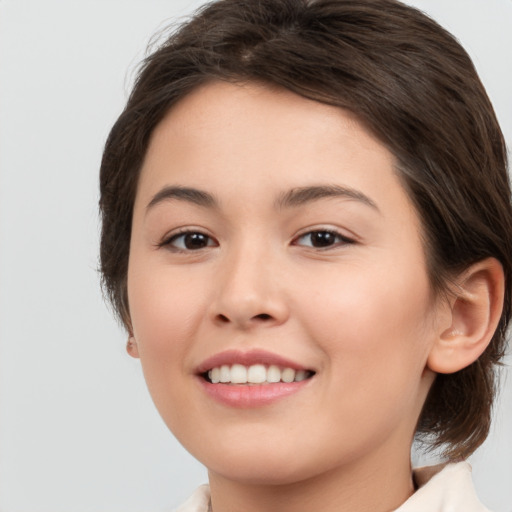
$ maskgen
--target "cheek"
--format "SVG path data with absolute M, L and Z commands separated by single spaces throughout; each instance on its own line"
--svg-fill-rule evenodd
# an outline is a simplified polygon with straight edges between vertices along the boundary
M 427 322 L 425 320 L 430 313 L 430 295 L 428 279 L 423 268 L 413 266 L 409 270 L 398 262 L 394 266 L 348 265 L 341 270 L 328 269 L 322 273 L 308 273 L 295 289 L 292 295 L 303 298 L 297 301 L 306 307 L 302 317 L 309 320 L 312 328 L 325 332 L 338 331 L 336 338 L 342 341 L 354 335 L 374 334 L 366 343 L 383 346 L 382 336 L 392 337 L 393 332 L 397 334 L 395 342 L 399 343 L 404 334 L 420 334 Z
M 301 301 L 306 307 L 301 315 L 304 327 L 319 344 L 331 362 L 332 380 L 341 389 L 351 389 L 355 392 L 345 396 L 353 397 L 354 401 L 362 400 L 365 390 L 372 389 L 376 397 L 385 398 L 386 393 L 399 395 L 398 390 L 404 386 L 417 384 L 421 378 L 432 338 L 433 331 L 429 329 L 431 312 L 430 288 L 424 269 L 409 264 L 410 269 L 398 263 L 390 266 L 384 271 L 382 267 L 351 268 L 346 272 L 331 275 L 320 283 L 316 280 L 316 292 L 313 300 Z
M 182 422 L 180 411 L 186 411 L 190 406 L 190 398 L 187 392 L 186 384 L 190 378 L 191 369 L 187 363 L 192 339 L 196 338 L 199 324 L 204 315 L 205 291 L 192 286 L 189 279 L 181 273 L 171 271 L 171 269 L 159 268 L 158 272 L 148 266 L 139 272 L 135 260 L 129 272 L 128 283 L 128 292 L 133 329 L 138 348 L 142 368 L 147 386 L 158 410 L 171 430 L 178 432 Z
M 128 276 L 128 294 L 133 328 L 135 337 L 138 343 L 142 361 L 147 358 L 159 358 L 163 360 L 172 360 L 175 364 L 180 360 L 176 357 L 187 345 L 187 341 L 193 337 L 205 312 L 204 308 L 207 303 L 207 292 L 204 287 L 198 285 L 197 280 L 191 281 L 184 272 L 179 272 L 172 268 L 160 268 L 157 272 L 149 266 L 137 265 L 137 260 L 132 261 Z

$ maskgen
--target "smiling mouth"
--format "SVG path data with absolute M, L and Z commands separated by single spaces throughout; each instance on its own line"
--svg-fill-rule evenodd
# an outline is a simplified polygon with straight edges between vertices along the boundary
M 257 385 L 300 382 L 311 378 L 316 372 L 309 370 L 298 370 L 288 367 L 282 367 L 275 365 L 269 365 L 257 364 L 246 366 L 239 364 L 223 365 L 214 367 L 200 375 L 207 381 L 212 384 L 241 385 Z

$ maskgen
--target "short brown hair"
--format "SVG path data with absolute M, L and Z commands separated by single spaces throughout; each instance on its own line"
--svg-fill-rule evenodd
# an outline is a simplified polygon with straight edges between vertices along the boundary
M 420 417 L 417 433 L 430 436 L 433 446 L 443 446 L 449 458 L 466 457 L 481 444 L 489 432 L 492 403 L 495 395 L 496 368 L 506 349 L 505 331 L 511 315 L 512 218 L 505 143 L 490 102 L 467 53 L 450 34 L 423 13 L 394 0 L 220 0 L 205 6 L 175 32 L 143 63 L 128 103 L 114 126 L 107 141 L 101 167 L 101 267 L 104 288 L 127 329 L 130 325 L 126 282 L 133 207 L 139 174 L 152 132 L 170 108 L 198 86 L 215 79 L 233 82 L 255 81 L 282 87 L 305 97 L 353 111 L 395 156 L 397 171 L 421 218 L 428 270 L 434 292 L 446 291 L 451 276 L 490 255 L 501 261 L 506 279 L 505 302 L 499 325 L 487 350 L 475 363 L 457 373 L 437 376 Z

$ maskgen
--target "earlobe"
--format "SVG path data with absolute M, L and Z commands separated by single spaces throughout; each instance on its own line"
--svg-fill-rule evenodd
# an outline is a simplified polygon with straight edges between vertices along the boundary
M 131 356 L 135 358 L 140 358 L 139 354 L 138 347 L 137 343 L 133 335 L 130 334 L 127 343 L 126 347 L 127 353 Z
M 124 323 L 125 327 L 128 332 L 128 338 L 126 346 L 126 350 L 129 355 L 135 358 L 140 358 L 138 348 L 137 342 L 133 333 L 133 329 L 130 316 L 127 312 L 127 308 L 125 308 L 124 313 Z
M 475 362 L 485 350 L 490 342 L 498 325 L 502 311 L 504 296 L 504 274 L 501 264 L 494 258 L 488 258 L 473 265 L 463 272 L 457 280 L 457 286 L 450 301 L 451 313 L 451 325 L 440 333 L 433 346 L 428 357 L 427 366 L 434 372 L 447 374 L 456 372 Z

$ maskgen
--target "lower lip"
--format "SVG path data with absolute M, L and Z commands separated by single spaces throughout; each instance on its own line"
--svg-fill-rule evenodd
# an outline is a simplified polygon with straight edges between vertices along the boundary
M 207 381 L 203 378 L 199 377 L 202 386 L 206 393 L 215 400 L 225 405 L 237 408 L 246 408 L 259 407 L 271 404 L 296 393 L 303 389 L 309 382 L 311 378 L 299 382 L 285 383 L 277 383 L 245 385 L 213 384 Z

